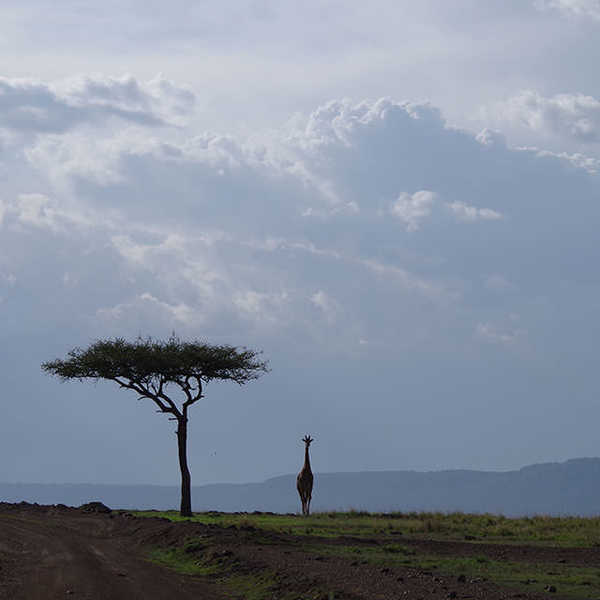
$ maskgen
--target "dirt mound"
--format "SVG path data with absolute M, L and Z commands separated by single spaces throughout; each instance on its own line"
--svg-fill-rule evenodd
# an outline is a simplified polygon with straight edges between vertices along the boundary
M 113 512 L 111 509 L 101 502 L 97 501 L 93 501 L 84 504 L 79 507 L 79 510 L 86 512 L 90 512 L 106 514 Z

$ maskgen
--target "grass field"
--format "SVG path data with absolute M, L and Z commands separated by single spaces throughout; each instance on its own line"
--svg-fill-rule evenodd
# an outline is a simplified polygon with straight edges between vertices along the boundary
M 307 518 L 302 518 L 296 515 L 282 515 L 266 513 L 196 513 L 193 519 L 182 518 L 176 511 L 136 511 L 138 516 L 160 516 L 175 521 L 188 520 L 225 526 L 249 526 L 292 535 L 309 535 L 327 537 L 351 536 L 358 537 L 372 537 L 404 535 L 414 539 L 446 540 L 482 542 L 501 544 L 520 544 L 568 547 L 600 547 L 600 518 L 560 517 L 539 516 L 520 518 L 510 518 L 487 514 L 479 515 L 459 513 L 396 513 L 380 514 L 360 512 L 329 513 L 317 513 Z
M 595 557 L 594 548 L 600 545 L 600 518 L 553 518 L 541 516 L 515 519 L 492 515 L 425 513 L 372 514 L 360 512 L 334 513 L 319 513 L 306 518 L 296 515 L 281 515 L 269 513 L 196 513 L 192 519 L 182 519 L 177 512 L 137 511 L 138 516 L 158 516 L 175 521 L 190 521 L 253 532 L 254 543 L 292 544 L 294 549 L 314 556 L 343 558 L 353 565 L 369 564 L 397 570 L 414 569 L 426 574 L 451 577 L 456 581 L 486 581 L 523 592 L 546 592 L 558 589 L 562 598 L 600 598 L 600 569 L 595 567 L 594 557 L 591 565 L 572 563 L 558 557 L 556 551 L 564 553 L 575 547 Z M 206 558 L 211 552 L 199 552 L 200 560 L 187 548 L 155 550 L 152 559 L 183 572 L 220 577 L 229 589 L 244 592 L 248 598 L 268 598 L 273 584 L 272 573 L 247 574 L 231 573 L 226 564 Z M 536 549 L 524 557 L 510 558 L 522 550 L 517 545 Z M 274 532 L 282 536 L 268 542 L 261 531 Z M 452 553 L 447 551 L 432 542 L 452 544 Z M 197 542 L 192 539 L 189 544 L 211 544 L 206 540 Z M 509 554 L 508 558 L 498 557 L 498 547 L 501 554 Z
M 348 545 L 328 548 L 314 548 L 314 552 L 320 554 L 346 555 L 353 558 L 357 562 L 362 560 L 382 566 L 394 566 L 411 567 L 442 574 L 471 579 L 489 580 L 500 585 L 531 591 L 543 592 L 551 586 L 560 589 L 561 597 L 586 598 L 598 598 L 600 594 L 600 571 L 595 568 L 574 567 L 560 564 L 528 563 L 492 560 L 485 556 L 461 557 L 435 556 L 416 552 L 410 548 L 397 543 L 374 547 L 366 547 Z

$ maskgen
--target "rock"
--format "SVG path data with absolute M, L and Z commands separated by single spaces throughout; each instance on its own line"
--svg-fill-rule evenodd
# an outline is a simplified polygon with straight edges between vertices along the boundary
M 102 513 L 107 514 L 112 512 L 112 510 L 101 502 L 97 501 L 92 501 L 94 502 L 89 502 L 80 506 L 79 509 L 85 512 Z

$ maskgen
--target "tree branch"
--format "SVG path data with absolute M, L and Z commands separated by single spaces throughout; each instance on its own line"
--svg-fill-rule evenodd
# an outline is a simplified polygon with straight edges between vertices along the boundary
M 134 390 L 140 395 L 139 399 L 148 398 L 152 400 L 159 408 L 159 412 L 166 413 L 172 413 L 179 417 L 179 411 L 171 400 L 162 393 L 162 381 L 160 388 L 162 396 L 152 393 L 149 389 L 145 388 L 140 384 L 132 381 L 128 382 L 124 381 L 118 377 L 114 377 L 113 380 L 121 387 Z M 166 399 L 167 403 L 162 402 Z
M 184 410 L 184 414 L 187 414 L 187 408 L 203 397 L 202 392 L 203 390 L 201 377 L 197 376 L 187 376 L 186 379 L 186 387 L 185 391 L 187 398 L 183 405 Z M 196 382 L 196 386 L 192 387 L 189 383 L 189 379 L 193 377 Z M 195 394 L 191 393 L 192 388 L 196 390 Z
M 159 398 L 170 407 L 170 412 L 178 417 L 178 418 L 182 416 L 180 411 L 176 404 L 164 393 L 164 385 L 166 382 L 163 376 L 160 376 L 158 391 L 157 396 Z

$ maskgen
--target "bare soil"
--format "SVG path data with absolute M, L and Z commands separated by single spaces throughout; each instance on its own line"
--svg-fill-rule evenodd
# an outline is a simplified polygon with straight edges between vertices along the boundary
M 271 598 L 316 598 L 342 600 L 375 600 L 468 598 L 485 600 L 560 598 L 560 593 L 539 594 L 499 587 L 478 579 L 466 580 L 408 567 L 382 567 L 349 557 L 331 556 L 324 550 L 334 544 L 374 545 L 384 543 L 379 539 L 327 539 L 271 533 L 249 527 L 239 529 L 192 523 L 172 523 L 162 518 L 137 518 L 125 513 L 99 514 L 66 507 L 0 503 L 0 600 L 51 600 L 68 598 L 94 600 L 215 600 L 244 597 L 233 594 L 217 578 L 180 575 L 147 559 L 150 548 L 181 548 L 190 537 L 206 540 L 212 552 L 232 574 L 269 573 L 276 583 L 271 592 Z M 495 560 L 556 563 L 600 568 L 600 549 L 572 549 L 400 539 L 401 544 L 414 545 L 419 552 L 452 556 L 487 556 Z M 309 544 L 314 551 L 305 550 Z

